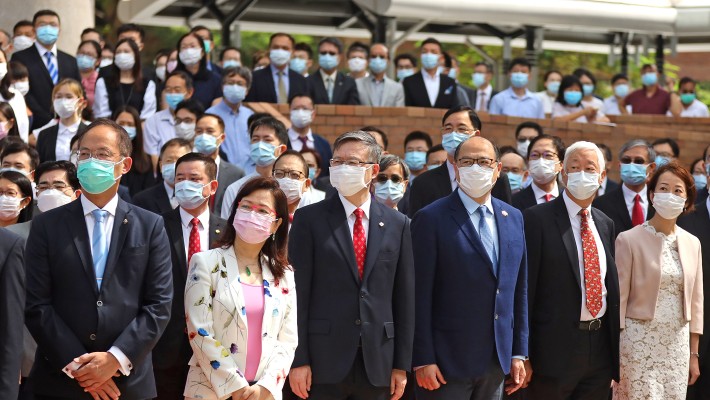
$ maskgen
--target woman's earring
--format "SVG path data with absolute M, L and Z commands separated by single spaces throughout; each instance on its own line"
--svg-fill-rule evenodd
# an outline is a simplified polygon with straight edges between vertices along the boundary
M 275 232 L 272 232 L 271 236 L 270 234 L 270 237 L 272 241 L 275 240 Z

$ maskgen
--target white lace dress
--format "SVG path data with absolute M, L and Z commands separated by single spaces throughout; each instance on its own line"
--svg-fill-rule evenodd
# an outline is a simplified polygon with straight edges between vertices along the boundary
M 620 357 L 621 379 L 615 390 L 615 400 L 635 399 L 642 400 L 680 400 L 686 397 L 690 353 L 689 344 L 689 324 L 683 317 L 683 274 L 677 249 L 676 235 L 667 236 L 645 223 L 644 228 L 663 239 L 660 289 L 654 319 L 648 321 L 626 318 L 625 322 L 626 328 L 621 332 L 620 345 Z

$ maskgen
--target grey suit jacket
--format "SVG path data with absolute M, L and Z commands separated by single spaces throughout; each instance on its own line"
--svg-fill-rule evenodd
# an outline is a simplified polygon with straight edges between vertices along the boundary
M 360 100 L 361 105 L 371 106 L 392 107 L 404 107 L 404 91 L 402 85 L 386 76 L 384 78 L 384 85 L 382 103 L 380 104 L 375 104 L 373 83 L 373 75 L 360 78 L 356 80 L 356 84 Z
M 219 164 L 218 175 L 218 187 L 216 192 L 214 201 L 211 205 L 211 212 L 219 213 L 222 208 L 222 204 L 225 192 L 228 186 L 245 176 L 244 170 L 222 159 Z

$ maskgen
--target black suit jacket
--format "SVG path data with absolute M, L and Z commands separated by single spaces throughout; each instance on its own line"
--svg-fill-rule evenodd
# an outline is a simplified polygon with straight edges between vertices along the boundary
M 376 387 L 389 386 L 392 369 L 411 369 L 414 326 L 414 275 L 410 223 L 404 215 L 373 200 L 370 208 L 368 237 L 363 279 L 359 278 L 353 244 L 344 209 L 339 196 L 333 197 L 297 210 L 289 236 L 289 259 L 294 268 L 297 293 L 299 342 L 292 367 L 310 365 L 313 375 L 313 384 L 332 384 L 341 382 L 350 371 L 360 344 L 369 382 Z
M 607 179 L 607 182 L 604 194 L 605 194 L 620 188 L 620 183 Z
M 187 254 L 185 250 L 180 211 L 179 207 L 162 215 L 170 245 L 172 265 L 173 290 L 174 294 L 170 319 L 164 332 L 154 349 L 152 354 L 154 368 L 159 369 L 166 369 L 183 366 L 186 372 L 189 367 L 188 363 L 192 353 L 186 329 L 184 294 L 188 270 L 187 259 Z M 227 222 L 214 214 L 210 214 L 209 229 L 209 249 L 213 248 L 213 244 L 224 230 Z
M 314 104 L 328 104 L 359 105 L 360 102 L 356 84 L 354 79 L 340 72 L 337 73 L 335 85 L 333 91 L 333 97 L 332 102 L 329 101 L 327 92 L 320 70 L 316 71 L 307 78 L 309 84 L 310 94 Z
M 615 229 L 615 235 L 633 228 L 631 217 L 628 211 L 621 186 L 617 189 L 609 192 L 595 199 L 593 203 L 594 207 L 600 210 L 613 220 Z M 649 202 L 646 218 L 647 220 L 653 217 L 655 210 Z
M 18 379 L 22 361 L 25 294 L 25 273 L 23 261 L 24 240 L 10 231 L 0 228 L 0 294 L 0 334 L 3 338 L 0 342 L 0 391 L 0 399 L 17 399 L 19 387 Z
M 274 78 L 270 67 L 266 67 L 253 73 L 252 81 L 252 85 L 246 98 L 245 101 L 250 102 L 259 102 L 278 103 L 278 97 L 275 88 Z M 288 73 L 289 83 L 288 98 L 295 94 L 309 94 L 309 89 L 307 79 L 289 68 Z
M 568 373 L 575 349 L 575 339 L 578 335 L 584 276 L 580 277 L 580 271 L 575 240 L 564 198 L 562 194 L 555 200 L 524 210 L 525 233 L 528 255 L 528 300 L 530 325 L 529 356 L 535 374 L 553 378 L 563 377 Z M 613 222 L 599 210 L 592 208 L 591 214 L 604 247 L 607 267 L 605 282 L 607 293 L 607 307 L 603 329 L 610 336 L 612 367 L 612 379 L 619 381 L 619 368 L 620 296 L 617 269 L 614 261 L 615 247 L 615 238 Z
M 441 198 L 445 197 L 452 193 L 451 184 L 447 165 L 444 163 L 439 167 L 421 174 L 415 179 L 410 190 L 409 200 L 407 214 L 411 218 L 422 208 Z M 509 182 L 506 174 L 501 173 L 491 192 L 492 196 L 509 204 L 512 204 L 512 196 Z
M 52 92 L 54 85 L 42 58 L 35 45 L 13 54 L 12 61 L 16 61 L 21 63 L 28 69 L 30 85 L 29 91 L 25 97 L 26 102 L 33 114 L 33 122 L 32 129 L 37 129 L 48 123 L 51 119 L 53 115 L 51 111 L 52 103 Z M 73 56 L 58 50 L 56 60 L 58 71 L 59 81 L 65 78 L 71 78 L 81 82 L 81 78 L 79 72 L 76 60 Z
M 88 231 L 80 199 L 36 216 L 26 246 L 25 265 L 27 276 L 26 324 L 38 344 L 34 365 L 30 377 L 36 384 L 34 390 L 36 394 L 76 399 L 90 399 L 77 382 L 68 378 L 61 370 L 75 358 L 85 353 L 106 351 L 113 346 L 118 347 L 130 361 L 133 367 L 130 375 L 114 378 L 123 398 L 144 399 L 156 397 L 156 391 L 150 354 L 168 322 L 173 292 L 169 244 L 161 217 L 131 205 L 119 199 L 101 289 L 97 286 Z
M 677 222 L 679 226 L 698 238 L 701 243 L 701 248 L 703 264 L 703 288 L 710 288 L 710 215 L 708 210 L 706 201 L 704 200 L 695 205 L 695 210 L 691 213 L 679 218 Z M 708 358 L 710 355 L 710 318 L 706 317 L 704 320 L 704 334 L 700 338 L 700 345 L 699 349 L 701 365 L 706 369 L 710 364 Z M 704 310 L 710 310 L 710 295 L 704 295 Z
M 473 93 L 469 95 L 469 99 L 471 103 L 471 107 L 475 109 L 478 105 L 478 101 L 477 96 L 478 90 L 474 89 L 471 89 Z M 491 95 L 490 97 L 486 99 L 486 110 L 488 110 L 490 106 L 491 99 L 497 94 L 499 93 L 498 91 L 494 90 L 491 91 Z
M 445 75 L 439 75 L 440 82 L 439 91 L 435 104 L 431 105 L 421 71 L 411 76 L 406 78 L 402 82 L 405 94 L 405 105 L 407 106 L 450 109 L 458 104 L 457 88 L 457 84 L 455 80 Z
M 135 195 L 132 200 L 132 204 L 139 207 L 159 215 L 167 212 L 173 210 L 167 193 L 165 189 L 163 181 L 160 181 L 159 183 Z
M 537 205 L 537 200 L 531 185 L 524 189 L 516 193 L 512 197 L 512 205 L 521 211 L 534 206 Z
M 36 149 L 39 154 L 40 162 L 51 161 L 56 161 L 56 146 L 58 135 L 59 124 L 58 124 L 41 131 L 37 139 L 36 145 Z M 80 122 L 76 134 L 77 135 L 81 134 L 87 127 L 83 122 Z
M 698 204 L 704 202 L 708 197 L 709 192 L 707 187 L 697 191 L 697 194 L 696 201 Z
M 219 165 L 218 182 L 218 186 L 212 206 L 211 211 L 217 213 L 221 212 L 224 194 L 228 186 L 245 176 L 245 172 L 239 167 L 225 161 L 226 160 L 221 160 Z

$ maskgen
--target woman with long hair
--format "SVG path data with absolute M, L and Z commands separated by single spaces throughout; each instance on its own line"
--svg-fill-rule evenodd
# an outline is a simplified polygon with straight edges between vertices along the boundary
M 200 102 L 205 109 L 211 107 L 215 99 L 222 97 L 222 88 L 221 77 L 215 73 L 207 69 L 207 59 L 203 39 L 194 33 L 189 33 L 182 36 L 179 40 L 177 45 L 178 55 L 178 61 L 176 70 L 181 70 L 189 74 L 193 80 L 194 88 L 194 93 L 192 98 Z
M 120 183 L 128 188 L 132 197 L 139 192 L 152 186 L 156 183 L 155 176 L 150 156 L 144 151 L 142 126 L 139 114 L 137 110 L 130 106 L 121 106 L 112 114 L 112 119 L 126 130 L 132 142 L 132 151 L 131 156 L 133 163 L 131 168 L 128 173 L 123 175 Z
M 4 52 L 0 49 L 0 102 L 7 102 L 12 107 L 16 125 L 21 138 L 26 142 L 28 141 L 29 129 L 29 123 L 28 110 L 23 94 L 13 86 L 13 80 L 14 76 L 12 64 L 19 64 L 17 63 L 9 63 Z

